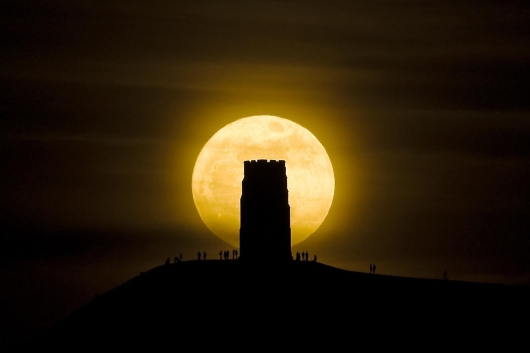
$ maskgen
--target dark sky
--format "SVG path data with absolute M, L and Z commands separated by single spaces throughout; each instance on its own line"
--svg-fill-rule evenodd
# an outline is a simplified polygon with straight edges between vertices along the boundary
M 370 263 L 377 263 L 379 273 L 440 279 L 445 269 L 453 280 L 530 284 L 530 89 L 530 7 L 515 1 L 184 1 L 135 2 L 110 0 L 103 2 L 67 0 L 31 1 L 3 1 L 0 10 L 1 44 L 0 87 L 0 227 L 0 309 L 2 340 L 28 334 L 55 322 L 92 298 L 181 252 L 188 259 L 202 249 L 213 255 L 228 247 L 204 226 L 192 202 L 191 178 L 194 162 L 205 142 L 224 125 L 246 116 L 268 114 L 290 119 L 312 131 L 325 147 L 334 166 L 336 182 L 334 203 L 321 229 L 292 250 L 316 253 L 322 262 L 351 270 L 366 271 Z

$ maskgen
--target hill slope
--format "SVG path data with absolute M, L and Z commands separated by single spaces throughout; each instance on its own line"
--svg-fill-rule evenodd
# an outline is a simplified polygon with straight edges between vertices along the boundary
M 192 261 L 158 267 L 131 280 L 99 297 L 67 318 L 46 335 L 32 343 L 40 349 L 48 346 L 57 351 L 108 349 L 139 351 L 162 349 L 219 349 L 235 347 L 251 350 L 264 347 L 301 347 L 369 344 L 375 347 L 405 342 L 487 343 L 492 340 L 514 342 L 519 332 L 526 332 L 525 325 L 530 312 L 528 304 L 529 288 L 446 281 L 405 278 L 350 272 L 311 262 L 293 262 L 283 266 L 253 266 L 237 261 Z

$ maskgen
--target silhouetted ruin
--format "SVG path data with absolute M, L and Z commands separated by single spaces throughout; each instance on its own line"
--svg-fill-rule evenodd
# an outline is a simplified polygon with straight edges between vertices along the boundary
M 290 207 L 288 201 L 288 195 L 286 169 L 285 161 L 267 160 L 244 161 L 244 178 L 242 182 L 242 194 L 240 204 L 240 259 L 250 261 L 287 261 L 292 259 L 291 248 Z

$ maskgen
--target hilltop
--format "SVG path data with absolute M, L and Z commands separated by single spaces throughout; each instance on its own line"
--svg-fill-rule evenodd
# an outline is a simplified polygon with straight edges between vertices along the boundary
M 529 288 L 449 281 L 407 278 L 351 272 L 312 262 L 293 262 L 280 266 L 266 265 L 254 266 L 238 261 L 209 260 L 205 261 L 190 261 L 157 267 L 134 278 L 97 298 L 71 315 L 31 344 L 40 349 L 51 347 L 56 351 L 111 349 L 123 351 L 151 351 L 159 349 L 190 350 L 245 348 L 251 350 L 265 346 L 304 347 L 352 344 L 390 345 L 400 341 L 413 343 L 419 340 L 454 343 L 485 343 L 492 339 L 512 342 L 523 329 L 530 310 L 528 304 Z

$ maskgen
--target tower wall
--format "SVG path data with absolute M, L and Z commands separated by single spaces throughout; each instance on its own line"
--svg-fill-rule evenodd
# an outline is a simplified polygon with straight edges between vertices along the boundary
M 286 261 L 291 259 L 291 239 L 290 216 L 290 207 L 288 203 L 288 195 L 286 169 L 285 161 L 252 160 L 244 162 L 244 178 L 242 182 L 242 194 L 240 202 L 240 251 L 241 259 L 260 261 Z

